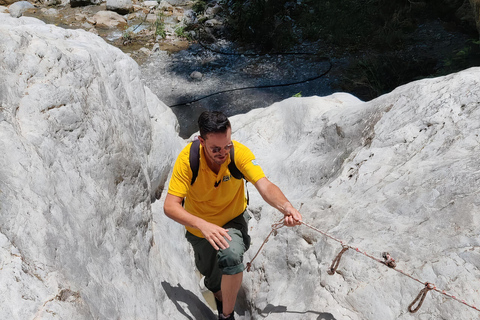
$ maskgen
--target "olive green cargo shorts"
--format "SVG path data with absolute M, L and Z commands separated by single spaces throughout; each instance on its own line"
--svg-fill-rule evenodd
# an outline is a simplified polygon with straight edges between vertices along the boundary
M 204 238 L 197 237 L 189 232 L 186 233 L 186 237 L 192 246 L 194 251 L 196 266 L 200 273 L 205 276 L 205 284 L 206 288 L 215 293 L 221 289 L 221 278 L 223 274 L 228 275 L 233 275 L 244 271 L 245 267 L 243 263 L 243 256 L 250 246 L 250 237 L 248 234 L 248 223 L 250 217 L 246 210 L 244 212 L 223 226 L 223 228 L 228 229 L 228 233 L 232 239 L 229 243 L 229 248 L 222 250 L 215 250 L 209 242 Z

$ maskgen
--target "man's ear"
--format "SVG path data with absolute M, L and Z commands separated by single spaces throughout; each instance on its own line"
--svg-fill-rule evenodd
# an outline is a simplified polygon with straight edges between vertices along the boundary
M 198 139 L 203 147 L 205 147 L 205 140 L 200 136 L 198 136 Z

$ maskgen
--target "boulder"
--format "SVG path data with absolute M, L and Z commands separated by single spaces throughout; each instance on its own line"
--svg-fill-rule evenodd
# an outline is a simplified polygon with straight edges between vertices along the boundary
M 121 15 L 124 15 L 133 12 L 133 4 L 132 0 L 106 0 L 106 9 L 112 11 L 113 11 Z
M 126 18 L 115 12 L 111 11 L 107 11 L 103 10 L 96 13 L 92 18 L 96 27 L 103 28 L 111 28 L 124 27 L 128 24 Z
M 30 2 L 26 1 L 19 1 L 12 4 L 8 7 L 9 12 L 12 17 L 17 18 L 21 16 L 27 10 L 35 8 Z

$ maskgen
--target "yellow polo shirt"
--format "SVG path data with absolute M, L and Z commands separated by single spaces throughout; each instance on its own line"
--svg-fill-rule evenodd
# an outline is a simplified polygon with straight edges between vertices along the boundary
M 208 166 L 206 162 L 202 144 L 199 151 L 200 157 L 198 175 L 194 184 L 191 186 L 192 173 L 189 162 L 190 143 L 182 150 L 177 159 L 174 166 L 172 176 L 169 185 L 168 193 L 185 199 L 185 209 L 190 213 L 207 221 L 217 225 L 222 226 L 242 213 L 246 208 L 246 200 L 243 179 L 237 179 L 232 176 L 228 168 L 230 161 L 229 157 L 222 165 L 217 175 Z M 253 154 L 247 147 L 233 140 L 235 164 L 242 173 L 247 181 L 254 184 L 266 175 L 257 163 Z M 189 227 L 185 227 L 189 232 L 199 237 L 204 237 L 200 230 Z M 217 187 L 214 185 L 220 181 Z

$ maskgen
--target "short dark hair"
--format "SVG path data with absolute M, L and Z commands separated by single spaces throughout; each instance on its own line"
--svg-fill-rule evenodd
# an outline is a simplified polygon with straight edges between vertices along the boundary
M 206 135 L 210 133 L 221 133 L 226 132 L 228 128 L 232 128 L 231 127 L 230 123 L 226 115 L 221 112 L 217 111 L 205 111 L 198 117 L 198 123 L 200 135 L 203 139 L 206 139 Z

